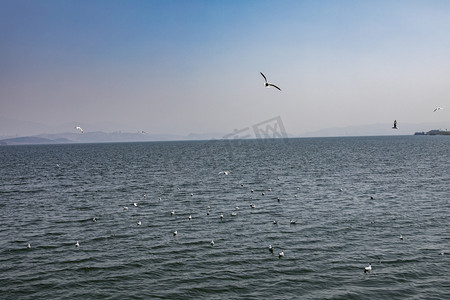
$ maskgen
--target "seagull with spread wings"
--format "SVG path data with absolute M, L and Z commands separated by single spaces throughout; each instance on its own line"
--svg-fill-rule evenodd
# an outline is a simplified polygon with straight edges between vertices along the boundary
M 281 91 L 281 89 L 277 86 L 273 84 L 269 83 L 268 82 L 266 77 L 261 71 L 260 73 L 263 77 L 265 81 L 265 87 L 269 88 L 270 86 L 274 87 L 279 90 Z

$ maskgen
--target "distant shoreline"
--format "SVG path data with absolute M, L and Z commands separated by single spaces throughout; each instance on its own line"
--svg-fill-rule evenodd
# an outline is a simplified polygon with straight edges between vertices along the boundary
M 431 130 L 427 132 L 415 132 L 414 136 L 415 135 L 450 135 L 450 131 L 444 130 L 446 131 L 440 130 Z

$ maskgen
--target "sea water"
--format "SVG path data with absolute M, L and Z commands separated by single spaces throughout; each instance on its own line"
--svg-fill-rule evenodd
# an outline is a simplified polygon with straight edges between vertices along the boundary
M 393 137 L 364 137 L 217 141 L 0 146 L 0 299 L 287 299 L 450 299 L 450 138 L 442 136 L 397 136 Z M 364 269 L 370 262 L 373 271 L 364 274 Z

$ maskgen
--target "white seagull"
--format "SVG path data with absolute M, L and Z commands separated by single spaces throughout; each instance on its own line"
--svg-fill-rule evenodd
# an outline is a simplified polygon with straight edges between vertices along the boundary
M 137 224 L 139 226 L 142 224 L 141 221 L 138 221 Z
M 232 172 L 230 171 L 222 171 L 217 174 L 219 174 L 228 175 Z
M 269 250 L 273 255 L 274 247 L 273 249 L 272 245 L 269 245 Z
M 445 108 L 440 107 L 436 107 L 433 112 L 437 112 L 436 111 L 444 109 Z
M 73 128 L 81 132 L 82 133 L 84 133 L 83 129 L 79 126 L 77 126 Z
M 177 231 L 174 231 L 173 234 L 175 237 L 177 235 Z
M 210 244 L 212 245 L 210 246 L 214 246 L 214 241 L 212 240 Z
M 29 242 L 27 246 L 28 249 L 32 247 L 31 246 Z
M 369 273 L 372 269 L 372 267 L 370 263 L 369 264 L 369 265 L 364 268 L 364 273 Z
M 260 73 L 263 77 L 265 81 L 265 87 L 269 88 L 270 86 L 274 87 L 279 90 L 281 91 L 281 89 L 277 86 L 273 84 L 269 83 L 268 82 L 266 77 L 261 71 Z
M 281 251 L 279 254 L 279 258 L 285 257 L 284 256 L 284 251 Z
M 79 242 L 77 241 L 75 245 L 75 247 L 79 247 Z

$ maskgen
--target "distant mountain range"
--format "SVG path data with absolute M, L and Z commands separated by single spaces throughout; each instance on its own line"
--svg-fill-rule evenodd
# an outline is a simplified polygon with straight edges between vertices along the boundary
M 119 142 L 138 142 L 161 141 L 198 140 L 207 140 L 215 138 L 216 135 L 191 134 L 186 136 L 178 135 L 154 135 L 138 133 L 133 133 L 115 132 L 109 133 L 99 131 L 95 132 L 75 133 L 44 134 L 41 134 L 32 136 L 16 137 L 0 139 L 0 145 L 14 145 L 37 144 L 52 144 L 75 143 L 96 143 Z
M 165 134 L 151 134 L 143 132 L 124 132 L 120 131 L 110 132 L 106 130 L 78 132 L 74 129 L 73 132 L 57 133 L 61 128 L 72 129 L 75 125 L 69 123 L 59 127 L 52 127 L 37 123 L 14 120 L 0 116 L 0 145 L 41 144 L 84 143 L 127 142 L 169 141 L 192 140 L 202 140 L 221 139 L 226 138 L 230 134 L 222 133 L 210 133 L 200 134 L 192 133 L 187 135 Z M 294 135 L 288 131 L 287 136 L 291 138 L 300 137 L 325 137 L 348 136 L 367 136 L 390 135 L 412 135 L 416 132 L 428 131 L 436 129 L 447 130 L 448 124 L 440 123 L 432 123 L 412 124 L 402 123 L 397 130 L 393 130 L 390 124 L 376 124 L 356 126 L 329 128 L 316 131 L 303 133 Z M 97 128 L 110 128 L 119 126 L 112 124 L 99 124 Z M 92 125 L 84 128 L 92 128 Z
M 72 141 L 62 138 L 54 139 L 50 139 L 33 136 L 31 137 L 23 137 L 11 138 L 0 140 L 0 145 L 16 145 L 35 144 L 54 144 L 69 143 Z

